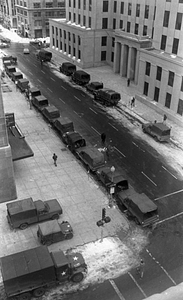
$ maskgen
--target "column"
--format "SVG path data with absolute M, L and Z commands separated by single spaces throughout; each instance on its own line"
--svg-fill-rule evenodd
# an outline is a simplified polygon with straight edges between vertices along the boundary
M 127 78 L 130 78 L 131 80 L 131 59 L 132 51 L 132 47 L 129 46 L 128 55 L 128 59 L 127 74 Z
M 139 66 L 139 57 L 140 53 L 138 49 L 137 52 L 136 57 L 135 72 L 134 83 L 137 84 L 138 84 L 138 80 Z
M 121 46 L 119 42 L 115 42 L 114 58 L 114 62 L 113 69 L 114 73 L 118 73 L 119 71 L 119 64 L 120 50 L 120 46 Z
M 123 69 L 124 55 L 124 44 L 121 44 L 121 56 L 120 63 L 121 61 L 120 66 L 120 76 L 123 76 Z

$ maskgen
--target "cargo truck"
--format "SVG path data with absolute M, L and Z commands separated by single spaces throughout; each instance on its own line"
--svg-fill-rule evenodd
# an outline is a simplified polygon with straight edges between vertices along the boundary
M 61 136 L 65 133 L 67 132 L 71 132 L 74 131 L 74 125 L 72 121 L 67 117 L 60 116 L 59 118 L 55 120 L 54 125 L 55 128 L 57 129 Z
M 87 266 L 83 257 L 80 253 L 69 254 L 69 255 L 60 250 L 52 252 L 49 252 L 47 246 L 40 246 L 35 248 L 12 254 L 1 258 L 0 260 L 3 282 L 6 295 L 8 299 L 19 300 L 30 300 L 32 296 L 37 298 L 43 296 L 47 288 L 53 287 L 58 284 L 62 284 L 67 281 L 71 281 L 75 283 L 81 282 L 87 273 Z
M 90 74 L 89 74 L 82 70 L 77 70 L 79 71 L 75 71 L 72 75 L 72 79 L 76 84 L 81 85 L 85 85 L 89 83 L 90 79 Z
M 120 100 L 121 98 L 121 97 L 120 93 L 116 92 L 113 90 L 105 88 L 98 90 L 94 95 L 94 99 L 101 103 L 102 104 L 108 106 L 116 106 Z
M 47 98 L 46 98 L 42 95 L 38 95 L 40 96 L 35 96 L 32 101 L 33 105 L 40 111 L 42 111 L 45 107 L 49 106 L 49 102 L 48 102 Z
M 76 150 L 76 154 L 81 161 L 87 166 L 87 168 L 93 172 L 96 172 L 99 168 L 104 166 L 105 164 L 105 159 L 104 154 L 94 147 L 92 146 L 85 146 L 87 147 L 83 147 Z
M 18 80 L 23 78 L 23 74 L 20 72 L 13 72 L 11 76 L 11 78 L 13 82 L 18 81 Z
M 148 134 L 152 136 L 156 141 L 163 142 L 168 142 L 170 140 L 171 128 L 170 128 L 165 124 L 161 122 L 155 122 L 153 123 L 147 123 L 142 125 L 142 128 L 143 132 Z
M 32 197 L 25 199 L 6 204 L 7 208 L 7 216 L 8 222 L 12 228 L 19 228 L 23 230 L 27 228 L 30 224 L 36 223 L 47 220 L 54 219 L 58 219 L 60 214 L 63 212 L 61 207 L 57 200 L 55 199 L 48 200 L 43 202 L 42 200 L 33 201 Z
M 84 147 L 86 146 L 86 142 L 84 138 L 76 131 L 72 131 L 74 132 L 67 132 L 62 135 L 62 139 L 64 142 L 68 147 L 71 151 L 71 152 L 75 152 L 78 148 Z
M 19 79 L 17 83 L 17 87 L 19 88 L 21 92 L 24 92 L 29 89 L 29 81 L 25 78 L 21 78 L 23 79 Z
M 44 116 L 46 118 L 49 123 L 54 124 L 55 120 L 59 118 L 60 117 L 60 113 L 58 109 L 53 105 L 51 105 L 46 107 L 42 110 L 43 117 Z
M 50 62 L 52 58 L 52 53 L 46 50 L 42 49 L 36 54 L 37 59 L 39 59 L 41 61 L 46 62 Z
M 73 64 L 69 62 L 66 62 L 62 63 L 62 64 L 59 69 L 60 71 L 61 72 L 66 75 L 69 76 L 71 76 L 76 70 L 76 66 Z
M 16 68 L 13 66 L 6 66 L 5 70 L 8 76 L 11 78 L 12 75 L 15 71 L 16 73 Z

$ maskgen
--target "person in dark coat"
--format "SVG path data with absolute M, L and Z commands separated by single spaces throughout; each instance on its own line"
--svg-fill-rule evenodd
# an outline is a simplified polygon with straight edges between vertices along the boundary
M 104 133 L 102 133 L 101 136 L 101 141 L 104 146 L 105 144 L 106 138 L 106 134 Z
M 52 159 L 53 157 L 54 165 L 57 166 L 57 156 L 54 152 Z

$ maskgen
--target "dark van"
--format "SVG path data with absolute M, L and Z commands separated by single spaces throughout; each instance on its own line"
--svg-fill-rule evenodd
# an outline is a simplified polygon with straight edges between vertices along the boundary
M 76 70 L 76 66 L 73 64 L 69 62 L 66 62 L 62 63 L 62 64 L 59 69 L 61 70 L 59 71 L 66 75 L 69 76 L 71 76 Z
M 90 74 L 87 73 L 81 70 L 79 70 L 75 72 L 72 75 L 72 79 L 76 84 L 81 85 L 85 85 L 89 83 L 90 79 Z
M 110 89 L 104 88 L 102 89 L 100 89 L 94 96 L 95 100 L 97 100 L 101 103 L 107 106 L 113 106 L 117 105 L 121 98 L 121 97 L 120 93 L 114 91 Z
M 148 134 L 152 136 L 156 141 L 163 142 L 168 142 L 170 139 L 171 128 L 170 128 L 166 125 L 161 122 L 156 122 L 158 123 L 151 123 L 143 124 L 142 127 L 143 132 Z
M 13 82 L 18 81 L 18 80 L 23 78 L 23 74 L 20 72 L 13 72 L 11 76 L 11 78 Z

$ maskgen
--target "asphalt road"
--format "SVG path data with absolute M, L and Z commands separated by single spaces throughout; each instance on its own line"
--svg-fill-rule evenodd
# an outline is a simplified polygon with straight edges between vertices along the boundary
M 39 87 L 44 96 L 61 111 L 62 115 L 68 116 L 74 123 L 75 127 L 90 143 L 100 145 L 100 134 L 105 131 L 108 141 L 112 139 L 112 145 L 115 146 L 115 150 L 110 157 L 112 164 L 122 166 L 125 170 L 129 180 L 136 189 L 140 192 L 145 192 L 151 199 L 155 199 L 158 206 L 161 222 L 151 234 L 150 243 L 142 255 L 146 261 L 144 278 L 141 280 L 134 270 L 116 279 L 88 289 L 78 294 L 69 295 L 69 299 L 124 299 L 135 300 L 142 299 L 156 292 L 160 292 L 169 287 L 183 281 L 183 262 L 182 258 L 183 254 L 183 243 L 182 239 L 183 233 L 182 216 L 183 210 L 182 193 L 175 193 L 182 189 L 182 182 L 178 180 L 173 172 L 158 153 L 144 141 L 138 139 L 131 135 L 127 128 L 123 127 L 110 116 L 105 111 L 102 107 L 94 102 L 91 97 L 80 88 L 71 85 L 63 81 L 53 73 L 46 64 L 41 65 L 36 59 L 34 46 L 30 46 L 31 55 L 23 55 L 23 44 L 12 44 L 7 52 L 18 56 L 18 67 L 34 85 Z

